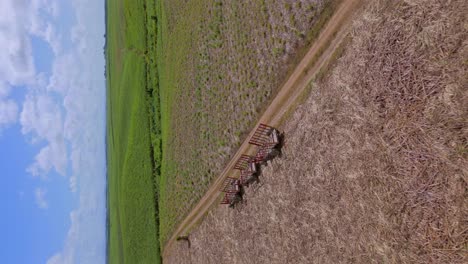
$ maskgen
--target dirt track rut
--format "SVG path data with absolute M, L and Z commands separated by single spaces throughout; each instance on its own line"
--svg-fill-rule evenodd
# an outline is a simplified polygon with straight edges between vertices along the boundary
M 283 118 L 294 104 L 310 82 L 319 71 L 324 64 L 330 59 L 336 49 L 346 36 L 349 21 L 359 5 L 364 1 L 362 0 L 344 0 L 338 8 L 318 38 L 298 65 L 288 79 L 286 83 L 282 86 L 277 95 L 259 120 L 255 128 L 261 123 L 265 123 L 274 126 L 278 126 Z M 171 248 L 177 237 L 182 235 L 188 233 L 190 229 L 200 221 L 213 206 L 217 206 L 220 195 L 219 190 L 224 181 L 233 170 L 234 165 L 238 158 L 243 154 L 253 153 L 254 148 L 248 144 L 248 140 L 254 132 L 254 129 L 246 139 L 228 164 L 207 192 L 178 227 L 167 243 L 163 248 L 163 259 L 170 254 Z

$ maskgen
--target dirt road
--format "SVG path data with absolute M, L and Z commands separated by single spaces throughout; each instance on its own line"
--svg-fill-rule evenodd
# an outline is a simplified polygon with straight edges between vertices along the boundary
M 309 82 L 314 78 L 324 64 L 332 57 L 333 53 L 346 36 L 348 23 L 352 16 L 363 0 L 344 0 L 321 33 L 319 37 L 293 72 L 287 81 L 279 91 L 277 95 L 260 119 L 257 124 L 264 123 L 275 126 L 279 125 L 282 118 L 294 104 L 306 87 Z M 243 154 L 248 154 L 253 152 L 254 148 L 248 144 L 248 140 L 255 131 L 251 132 L 221 174 L 200 201 L 176 230 L 163 249 L 163 259 L 169 255 L 172 247 L 177 237 L 188 233 L 194 225 L 201 221 L 208 211 L 214 206 L 218 206 L 220 194 L 219 190 L 226 178 L 233 173 L 233 167 L 238 158 Z

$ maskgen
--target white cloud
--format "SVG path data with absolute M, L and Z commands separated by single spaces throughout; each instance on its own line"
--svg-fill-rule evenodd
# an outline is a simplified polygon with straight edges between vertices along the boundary
M 9 125 L 17 121 L 18 107 L 15 101 L 5 99 L 10 93 L 11 87 L 20 86 L 34 86 L 36 79 L 36 70 L 34 64 L 34 58 L 32 49 L 31 38 L 33 35 L 41 38 L 49 44 L 55 53 L 58 53 L 61 49 L 59 38 L 54 26 L 43 17 L 50 16 L 55 17 L 59 14 L 58 2 L 55 0 L 51 1 L 43 0 L 33 0 L 32 2 L 23 0 L 2 0 L 0 3 L 0 48 L 3 52 L 0 52 L 0 132 Z
M 11 124 L 16 122 L 18 113 L 18 108 L 16 104 L 13 100 L 1 100 L 1 97 L 0 100 L 0 134 L 2 130 L 3 129 L 7 127 Z
M 71 264 L 75 263 L 76 250 L 76 246 L 74 244 L 77 239 L 79 235 L 79 228 L 80 222 L 79 224 L 78 214 L 75 210 L 70 213 L 71 226 L 67 234 L 67 236 L 63 251 L 59 253 L 57 253 L 48 260 L 46 264 Z
M 52 66 L 52 74 L 50 78 L 47 86 L 47 90 L 52 92 L 56 92 L 63 96 L 67 94 L 68 90 L 72 87 L 81 87 L 80 79 L 76 79 L 80 74 L 78 71 L 79 69 L 76 64 L 80 61 L 71 53 L 66 53 L 62 54 L 55 59 Z
M 37 206 L 41 209 L 48 209 L 49 206 L 45 196 L 46 196 L 47 192 L 45 189 L 41 188 L 36 188 L 35 191 L 35 199 Z
M 37 31 L 34 32 L 34 34 L 42 39 L 47 43 L 49 44 L 52 49 L 52 50 L 56 55 L 60 53 L 62 50 L 62 46 L 60 41 L 60 37 L 56 29 L 51 23 L 48 23 L 44 25 L 43 24 L 42 28 L 37 28 L 33 29 Z M 38 25 L 33 25 L 36 26 L 40 26 Z
M 59 5 L 59 1 L 61 0 L 33 0 L 34 5 L 43 9 L 49 14 L 53 17 L 56 18 L 58 17 L 60 9 Z
M 31 93 L 26 97 L 20 119 L 23 134 L 33 134 L 33 143 L 45 140 L 48 146 L 43 147 L 35 158 L 35 162 L 28 168 L 28 172 L 35 176 L 41 176 L 45 178 L 52 168 L 61 175 L 66 176 L 68 159 L 65 140 L 63 134 L 63 124 L 62 111 L 58 104 L 51 97 L 46 94 L 35 95 Z
M 36 0 L 32 0 L 32 3 L 30 4 L 28 20 L 26 20 L 26 27 L 29 33 L 40 38 L 49 44 L 55 54 L 57 54 L 62 50 L 62 46 L 60 42 L 60 37 L 55 27 L 52 23 L 47 17 L 49 16 L 55 19 L 59 16 L 59 5 L 57 1 Z
M 52 264 L 59 263 L 63 264 L 82 263 L 105 263 L 106 237 L 105 228 L 106 224 L 105 221 L 106 217 L 105 206 L 105 194 L 102 189 L 105 184 L 105 178 L 97 176 L 105 172 L 99 169 L 95 170 L 84 170 L 80 171 L 80 177 L 87 179 L 85 183 L 81 183 L 80 196 L 80 207 L 70 213 L 71 225 L 67 235 L 63 249 L 50 258 L 47 263 Z
M 104 5 L 100 2 L 89 0 L 73 0 L 72 4 L 76 14 L 76 23 L 70 30 L 70 38 L 73 48 L 65 51 L 57 56 L 53 63 L 52 72 L 45 90 L 49 93 L 55 93 L 62 98 L 61 108 L 63 112 L 62 127 L 61 134 L 69 146 L 68 159 L 71 163 L 72 175 L 69 175 L 69 188 L 79 196 L 79 206 L 70 213 L 71 225 L 62 250 L 56 253 L 49 259 L 48 264 L 63 263 L 104 263 L 106 258 L 106 192 L 105 121 L 105 91 L 104 67 L 105 63 L 102 51 L 104 43 Z
M 65 260 L 64 260 L 62 255 L 60 254 L 56 254 L 47 261 L 47 264 L 66 264 Z
M 60 36 L 49 17 L 56 18 L 59 14 L 59 4 L 57 0 L 34 0 L 30 1 L 22 0 L 2 0 L 0 3 L 0 48 L 3 52 L 0 52 L 0 81 L 10 86 L 33 85 L 36 72 L 34 64 L 34 58 L 32 50 L 31 37 L 35 36 L 40 38 L 50 45 L 56 55 L 63 49 L 60 42 Z
M 43 178 L 47 178 L 47 172 L 48 174 L 53 167 L 57 173 L 64 176 L 66 175 L 67 163 L 66 148 L 64 142 L 59 142 L 58 144 L 55 142 L 53 142 L 42 149 L 35 157 L 35 162 L 26 170 L 34 176 L 42 176 Z
M 70 213 L 71 225 L 62 249 L 48 260 L 47 264 L 68 263 L 104 263 L 106 254 L 106 192 L 105 123 L 105 92 L 104 67 L 105 63 L 102 50 L 104 43 L 104 5 L 102 1 L 84 0 L 72 0 L 73 10 L 62 10 L 63 2 L 59 0 L 0 0 L 0 7 L 0 94 L 0 130 L 19 120 L 21 131 L 33 144 L 43 145 L 27 170 L 30 174 L 46 179 L 55 172 L 68 178 L 70 189 L 79 201 L 78 206 Z M 37 37 L 49 44 L 53 52 L 51 73 L 39 73 L 35 66 L 32 42 L 32 37 Z M 42 209 L 49 208 L 46 188 L 37 188 L 34 193 L 37 206 Z M 16 102 L 7 96 L 18 86 L 28 88 L 23 102 Z M 61 12 L 77 19 L 72 27 L 60 23 Z M 20 111 L 18 105 L 22 106 Z
M 22 85 L 30 83 L 33 80 L 35 72 L 34 66 L 34 62 L 30 40 L 24 21 L 28 21 L 28 5 L 24 1 L 4 0 L 0 2 L 0 48 L 2 51 L 0 54 L 0 80 L 7 83 L 9 85 Z

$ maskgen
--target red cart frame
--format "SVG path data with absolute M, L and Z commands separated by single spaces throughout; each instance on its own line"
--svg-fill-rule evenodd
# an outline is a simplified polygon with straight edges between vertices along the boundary
M 249 142 L 249 144 L 260 146 L 263 146 L 269 139 L 269 132 L 274 128 L 268 125 L 261 123 L 257 128 Z

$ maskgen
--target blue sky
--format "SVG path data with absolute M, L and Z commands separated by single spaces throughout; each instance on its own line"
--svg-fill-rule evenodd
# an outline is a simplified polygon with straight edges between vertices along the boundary
M 106 216 L 105 99 L 104 57 L 103 52 L 105 27 L 104 14 L 104 0 L 0 0 L 0 172 L 3 182 L 0 192 L 0 210 L 4 212 L 0 218 L 0 255 L 1 263 L 45 263 L 50 264 L 65 263 L 104 263 L 106 253 Z

